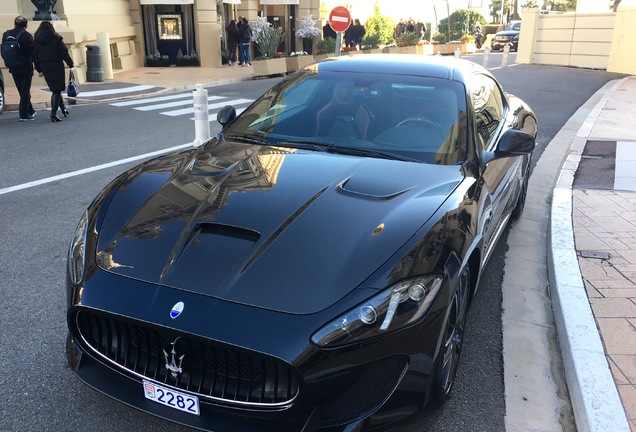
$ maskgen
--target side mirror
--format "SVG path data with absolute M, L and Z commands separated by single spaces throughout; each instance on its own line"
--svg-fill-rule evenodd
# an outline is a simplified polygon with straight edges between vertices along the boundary
M 232 106 L 229 105 L 222 108 L 217 114 L 217 122 L 224 126 L 232 122 L 236 117 L 236 109 Z
M 506 131 L 500 139 L 497 147 L 495 151 L 495 157 L 504 157 L 528 155 L 534 150 L 536 144 L 535 137 L 532 135 L 522 131 L 512 129 L 507 131 Z
M 511 129 L 503 133 L 494 152 L 485 152 L 482 156 L 482 163 L 484 166 L 493 160 L 502 158 L 527 155 L 531 154 L 535 147 L 536 143 L 535 136 L 519 130 Z

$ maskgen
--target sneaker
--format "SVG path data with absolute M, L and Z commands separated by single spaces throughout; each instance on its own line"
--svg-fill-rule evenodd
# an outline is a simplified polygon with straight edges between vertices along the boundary
M 27 118 L 30 120 L 34 120 L 37 113 L 37 111 L 35 111 Z
M 246 65 L 251 67 L 252 66 L 251 63 L 246 63 L 248 64 Z

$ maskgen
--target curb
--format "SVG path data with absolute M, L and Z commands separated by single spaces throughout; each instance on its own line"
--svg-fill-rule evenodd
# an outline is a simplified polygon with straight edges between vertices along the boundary
M 630 432 L 630 427 L 617 388 L 606 358 L 605 352 L 582 278 L 575 248 L 572 220 L 572 186 L 585 144 L 593 126 L 599 115 L 612 96 L 629 77 L 607 83 L 572 117 L 579 115 L 581 110 L 589 110 L 592 100 L 601 96 L 582 123 L 569 147 L 567 155 L 561 167 L 557 183 L 553 189 L 548 244 L 548 267 L 553 308 L 559 342 L 572 406 L 578 432 Z

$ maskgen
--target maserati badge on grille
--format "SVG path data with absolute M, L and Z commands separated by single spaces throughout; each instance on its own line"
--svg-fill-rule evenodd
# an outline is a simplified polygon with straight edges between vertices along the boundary
M 180 301 L 173 306 L 170 312 L 170 316 L 173 320 L 174 319 L 180 316 L 184 309 L 184 303 Z
M 172 378 L 177 379 L 179 374 L 183 372 L 181 365 L 185 354 L 184 354 L 177 358 L 177 354 L 175 348 L 175 346 L 180 337 L 177 337 L 171 344 L 172 348 L 169 356 L 165 349 L 161 351 L 163 351 L 166 363 L 165 364 L 166 369 L 169 371 Z

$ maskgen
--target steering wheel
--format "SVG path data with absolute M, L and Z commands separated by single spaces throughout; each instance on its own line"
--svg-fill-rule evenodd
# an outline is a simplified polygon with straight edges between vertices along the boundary
M 395 127 L 398 128 L 402 126 L 408 125 L 410 123 L 422 123 L 427 125 L 431 127 L 433 131 L 438 137 L 443 142 L 446 138 L 447 134 L 441 125 L 427 118 L 423 117 L 410 117 L 405 119 L 398 123 Z

